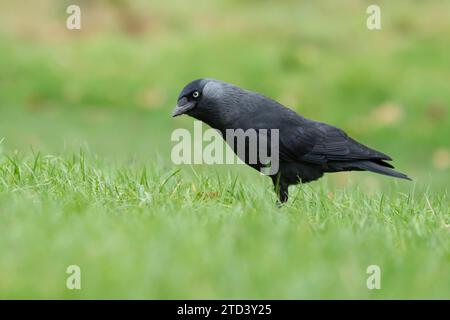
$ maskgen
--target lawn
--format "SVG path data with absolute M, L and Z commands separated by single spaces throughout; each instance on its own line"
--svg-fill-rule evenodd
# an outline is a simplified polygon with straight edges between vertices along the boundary
M 447 189 L 450 178 L 450 93 L 448 89 L 450 38 L 450 4 L 440 0 L 414 4 L 374 1 L 382 7 L 383 27 L 378 31 L 366 30 L 365 1 L 278 2 L 196 1 L 196 5 L 179 0 L 159 4 L 140 1 L 95 2 L 73 1 L 82 7 L 83 27 L 78 31 L 65 30 L 65 2 L 44 0 L 37 6 L 19 2 L 1 3 L 0 16 L 0 298 L 147 298 L 213 298 L 284 299 L 352 298 L 363 299 L 450 298 L 450 201 Z M 175 165 L 171 160 L 171 132 L 177 128 L 193 129 L 193 119 L 169 117 L 179 92 L 188 81 L 201 77 L 211 77 L 228 81 L 275 98 L 305 116 L 339 126 L 356 139 L 394 157 L 394 166 L 414 179 L 410 182 L 362 172 L 329 175 L 317 182 L 292 188 L 290 202 L 278 209 L 270 180 L 242 165 Z M 67 266 L 78 265 L 81 271 L 81 291 L 66 288 Z M 366 284 L 370 264 L 381 267 L 381 289 L 369 290 Z

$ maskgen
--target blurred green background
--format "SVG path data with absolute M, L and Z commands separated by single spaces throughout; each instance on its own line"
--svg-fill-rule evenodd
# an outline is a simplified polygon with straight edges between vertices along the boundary
M 193 128 L 191 119 L 187 117 L 172 119 L 170 115 L 182 86 L 194 79 L 204 77 L 220 79 L 269 96 L 294 109 L 306 117 L 336 125 L 358 140 L 392 156 L 396 167 L 413 177 L 415 189 L 445 196 L 450 176 L 450 58 L 450 1 L 236 1 L 146 1 L 142 0 L 88 1 L 4 1 L 0 3 L 0 141 L 0 157 L 15 155 L 19 158 L 35 153 L 69 157 L 81 149 L 104 162 L 135 168 L 157 164 L 161 176 L 174 170 L 170 157 L 172 130 L 180 127 Z M 338 189 L 358 185 L 363 192 L 382 192 L 393 181 L 370 174 L 337 174 L 327 178 L 328 184 Z M 262 178 L 250 169 L 222 166 L 206 167 L 197 168 L 204 174 L 222 172 L 240 172 L 257 185 Z M 370 31 L 366 28 L 366 8 L 370 3 L 381 6 L 382 30 Z M 15 292 L 13 282 L 3 271 L 3 290 L 9 290 L 12 297 L 41 296 L 38 289 L 32 289 L 24 283 Z M 66 25 L 66 7 L 77 3 L 81 8 L 82 30 L 67 30 Z M 190 297 L 243 297 L 223 284 L 222 291 L 200 286 Z M 28 210 L 11 203 L 11 194 L 2 186 L 2 213 Z M 159 291 L 137 291 L 130 297 L 185 297 L 181 295 L 165 295 L 163 284 Z M 338 288 L 328 294 L 309 289 L 313 297 L 339 297 Z M 17 271 L 13 252 L 4 264 L 4 270 Z M 256 287 L 243 292 L 245 297 L 267 297 Z M 121 290 L 105 286 L 103 291 L 88 293 L 88 298 Z M 15 238 L 4 229 L 1 236 L 13 243 Z M 271 190 L 266 180 L 260 197 Z M 210 204 L 203 208 L 206 214 L 215 208 Z M 182 167 L 183 174 L 190 176 L 189 167 Z M 402 184 L 399 189 L 406 192 L 411 187 Z M 35 232 L 31 224 L 25 224 L 28 231 Z M 38 238 L 45 241 L 45 228 Z M 441 205 L 445 210 L 449 204 L 446 199 Z M 46 209 L 40 207 L 39 212 L 45 215 Z M 303 290 L 299 297 L 309 297 Z M 338 253 L 330 248 L 330 256 Z M 204 243 L 197 239 L 192 243 Z
M 186 83 L 199 77 L 210 77 L 224 80 L 267 95 L 295 109 L 303 115 L 342 127 L 352 136 L 393 156 L 398 166 L 413 175 L 448 172 L 449 163 L 449 102 L 450 38 L 449 3 L 444 1 L 378 2 L 382 7 L 382 30 L 370 32 L 366 27 L 368 1 L 321 1 L 314 3 L 295 1 L 167 1 L 44 1 L 33 3 L 26 1 L 2 2 L 0 45 L 0 121 L 1 135 L 6 138 L 2 148 L 26 150 L 31 146 L 44 152 L 59 152 L 64 148 L 77 148 L 84 143 L 97 153 L 121 157 L 166 155 L 171 146 L 170 133 L 174 128 L 182 126 L 193 128 L 191 119 L 171 119 L 170 114 L 179 92 Z M 67 5 L 78 3 L 82 9 L 82 30 L 69 30 L 65 28 Z

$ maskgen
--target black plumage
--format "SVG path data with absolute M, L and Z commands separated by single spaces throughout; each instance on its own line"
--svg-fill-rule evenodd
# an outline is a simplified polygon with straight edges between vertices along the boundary
M 252 92 L 221 81 L 210 79 L 199 79 L 188 84 L 182 91 L 178 99 L 178 104 L 172 116 L 186 114 L 204 122 L 213 128 L 217 129 L 225 136 L 226 129 L 241 129 L 246 130 L 279 129 L 279 172 L 270 176 L 275 186 L 280 202 L 286 202 L 288 198 L 288 187 L 293 184 L 310 182 L 320 178 L 324 173 L 344 171 L 368 171 L 404 179 L 410 179 L 404 174 L 393 170 L 393 166 L 385 161 L 392 160 L 389 156 L 366 146 L 352 139 L 342 130 L 330 125 L 305 118 L 275 101 L 258 93 Z M 246 163 L 259 171 L 263 165 L 259 161 L 255 164 L 249 163 L 248 159 L 242 159 Z

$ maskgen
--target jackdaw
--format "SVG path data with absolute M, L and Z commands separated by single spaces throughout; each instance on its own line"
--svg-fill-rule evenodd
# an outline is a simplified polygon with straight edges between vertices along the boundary
M 226 131 L 230 129 L 243 131 L 252 130 L 268 132 L 267 149 L 272 151 L 270 143 L 278 143 L 278 171 L 268 174 L 271 178 L 280 202 L 284 204 L 288 199 L 288 186 L 300 183 L 307 183 L 322 177 L 324 173 L 347 171 L 369 171 L 399 178 L 411 180 L 407 175 L 393 170 L 393 166 L 385 161 L 393 160 L 389 156 L 357 142 L 340 129 L 330 125 L 305 118 L 292 110 L 265 96 L 222 81 L 204 78 L 193 81 L 186 85 L 179 95 L 177 105 L 173 112 L 172 117 L 186 114 L 207 124 L 221 133 L 226 138 Z M 237 152 L 237 144 L 226 140 L 235 152 L 245 163 L 258 170 L 262 171 L 267 163 L 258 157 L 257 163 L 249 161 L 247 154 L 242 155 Z M 278 128 L 278 141 L 274 142 L 270 140 L 270 132 Z M 251 149 L 250 141 L 245 141 L 245 153 Z

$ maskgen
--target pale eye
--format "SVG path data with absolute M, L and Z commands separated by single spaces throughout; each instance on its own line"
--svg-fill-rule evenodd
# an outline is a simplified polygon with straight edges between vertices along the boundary
M 199 93 L 198 91 L 194 91 L 192 95 L 194 99 L 195 98 L 198 98 L 200 94 Z

